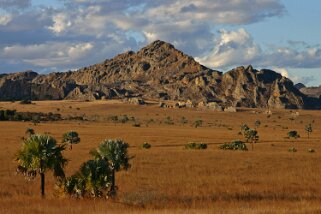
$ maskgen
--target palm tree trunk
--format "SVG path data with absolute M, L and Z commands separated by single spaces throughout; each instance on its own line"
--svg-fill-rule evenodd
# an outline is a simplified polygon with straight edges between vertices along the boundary
M 41 181 L 41 197 L 44 198 L 45 196 L 45 174 L 44 173 L 40 173 Z
M 111 190 L 112 192 L 115 191 L 115 171 L 113 168 L 112 172 L 111 185 Z

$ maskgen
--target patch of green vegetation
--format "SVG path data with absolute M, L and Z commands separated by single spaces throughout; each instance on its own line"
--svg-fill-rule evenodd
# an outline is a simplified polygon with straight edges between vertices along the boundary
M 239 140 L 234 140 L 236 141 L 233 141 L 229 143 L 225 143 L 219 146 L 220 149 L 225 150 L 239 150 L 246 151 L 248 150 L 245 143 L 244 142 Z
M 149 142 L 143 142 L 145 143 L 141 144 L 140 148 L 145 149 L 150 149 L 151 148 L 151 144 L 147 143 Z
M 201 150 L 207 149 L 207 144 L 203 143 L 201 143 L 189 142 L 189 143 L 185 145 L 185 149 L 191 149 L 198 150 L 196 149 Z

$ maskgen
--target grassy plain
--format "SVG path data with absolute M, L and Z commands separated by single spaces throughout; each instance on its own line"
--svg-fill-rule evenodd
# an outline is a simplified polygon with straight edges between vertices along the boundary
M 0 109 L 15 109 L 19 111 L 48 112 L 59 113 L 65 116 L 85 115 L 90 121 L 74 121 L 42 122 L 36 125 L 30 122 L 0 122 L 0 213 L 122 213 L 321 213 L 321 207 L 321 119 L 320 111 L 306 111 L 300 110 L 294 121 L 290 120 L 291 114 L 289 110 L 274 111 L 269 118 L 262 109 L 243 109 L 236 113 L 214 112 L 210 110 L 182 109 L 163 109 L 155 105 L 139 106 L 110 101 L 81 102 L 71 101 L 42 101 L 29 105 L 6 102 L 0 103 Z M 46 199 L 41 200 L 39 178 L 28 183 L 21 175 L 15 175 L 14 155 L 21 145 L 21 137 L 25 136 L 25 131 L 29 126 L 39 133 L 48 132 L 60 141 L 64 131 L 75 130 L 80 134 L 81 140 L 80 144 L 74 146 L 72 151 L 66 150 L 65 155 L 70 161 L 66 168 L 66 174 L 71 175 L 86 160 L 90 158 L 89 151 L 106 138 L 121 138 L 130 144 L 129 154 L 135 157 L 131 161 L 132 167 L 128 172 L 118 172 L 116 182 L 119 187 L 118 197 L 114 201 L 83 199 L 58 198 L 53 195 L 54 179 L 49 172 L 46 178 Z M 258 129 L 260 140 L 254 147 L 254 151 L 245 151 L 223 151 L 218 149 L 219 144 L 242 138 L 238 133 L 243 122 L 253 127 L 256 119 L 261 120 L 261 125 Z M 132 122 L 118 123 L 108 120 L 112 115 L 123 115 L 134 116 L 140 127 L 134 127 Z M 200 151 L 186 150 L 183 146 L 190 141 L 208 143 L 208 149 Z M 288 130 L 297 130 L 302 137 L 293 142 L 298 151 L 294 153 L 288 152 L 288 148 L 293 146 L 292 140 L 286 138 Z M 314 130 L 309 140 L 304 130 L 305 125 L 313 121 Z M 148 141 L 153 147 L 148 150 L 142 150 L 139 145 Z M 202 127 L 194 128 L 193 123 L 200 118 L 203 122 Z M 167 117 L 174 121 L 173 125 L 166 123 Z M 315 153 L 308 153 L 309 148 L 315 149 Z

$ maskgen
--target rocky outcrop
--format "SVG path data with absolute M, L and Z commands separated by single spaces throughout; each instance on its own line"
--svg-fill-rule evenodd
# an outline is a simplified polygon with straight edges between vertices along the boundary
M 229 107 L 255 107 L 264 108 L 268 107 L 279 108 L 303 108 L 319 106 L 319 101 L 303 94 L 296 88 L 290 80 L 271 70 L 256 70 L 252 66 L 244 67 L 239 67 L 225 73 L 210 69 L 198 63 L 191 57 L 174 48 L 174 46 L 162 41 L 156 41 L 136 52 L 129 51 L 98 64 L 82 68 L 73 72 L 52 73 L 47 75 L 40 75 L 31 71 L 13 74 L 0 75 L 0 100 L 15 100 L 28 99 L 37 100 L 52 99 L 56 100 L 63 99 L 79 99 L 84 100 L 107 99 L 123 99 L 130 100 L 134 98 L 145 100 L 153 100 L 161 102 L 165 100 L 171 100 L 183 103 L 187 106 L 196 106 L 201 103 L 209 108 L 222 109 Z
M 320 98 L 321 96 L 321 86 L 317 87 L 305 87 L 300 89 L 301 92 L 306 95 L 311 97 Z

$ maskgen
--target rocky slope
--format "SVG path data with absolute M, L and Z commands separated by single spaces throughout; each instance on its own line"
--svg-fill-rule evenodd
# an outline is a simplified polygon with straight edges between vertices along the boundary
M 321 98 L 321 86 L 317 87 L 304 87 L 300 88 L 300 91 L 304 94 L 310 97 L 319 98 Z
M 319 99 L 310 98 L 299 91 L 290 80 L 271 70 L 256 70 L 251 67 L 239 67 L 225 73 L 213 70 L 199 64 L 191 57 L 174 48 L 174 46 L 162 41 L 156 41 L 135 53 L 131 51 L 122 54 L 98 64 L 83 68 L 73 72 L 53 73 L 46 75 L 40 75 L 31 71 L 12 74 L 4 74 L 0 76 L 0 100 L 13 100 L 30 99 L 34 100 L 55 99 L 79 99 L 86 100 L 124 98 L 140 97 L 144 99 L 188 101 L 193 104 L 215 102 L 222 106 L 255 107 L 263 108 L 267 107 L 282 108 L 319 108 Z

